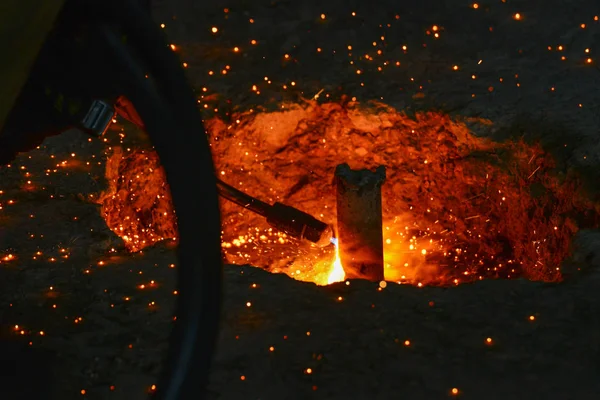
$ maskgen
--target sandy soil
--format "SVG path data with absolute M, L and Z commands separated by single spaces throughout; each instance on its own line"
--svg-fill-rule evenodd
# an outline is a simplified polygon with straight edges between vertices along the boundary
M 480 2 L 477 9 L 467 1 L 301 1 L 235 0 L 213 5 L 179 6 L 176 22 L 166 2 L 157 2 L 156 16 L 180 51 L 207 118 L 262 106 L 270 110 L 283 101 L 320 94 L 320 99 L 338 99 L 344 94 L 361 102 L 376 99 L 408 112 L 436 108 L 458 115 L 489 118 L 494 128 L 478 134 L 503 136 L 507 133 L 545 139 L 568 135 L 578 138 L 568 163 L 595 167 L 600 163 L 598 146 L 600 73 L 595 53 L 600 45 L 600 5 L 592 0 L 501 1 Z M 446 289 L 389 284 L 384 290 L 364 281 L 320 287 L 250 267 L 225 266 L 226 292 L 221 336 L 210 387 L 211 399 L 440 399 L 450 397 L 473 399 L 596 399 L 600 394 L 600 277 L 596 268 L 557 286 L 525 281 L 488 281 Z M 121 252 L 119 239 L 107 228 L 92 200 L 103 187 L 103 150 L 120 139 L 111 132 L 106 142 L 92 141 L 74 131 L 46 141 L 41 149 L 20 156 L 11 167 L 0 168 L 0 322 L 3 336 L 31 341 L 31 356 L 17 365 L 2 363 L 4 369 L 21 368 L 42 374 L 53 372 L 56 399 L 142 399 L 155 381 L 165 347 L 174 296 L 173 250 L 165 243 L 134 256 Z M 582 244 L 570 264 L 578 267 L 599 265 L 600 236 L 587 231 L 576 239 Z M 53 364 L 44 366 L 48 351 L 54 355 Z M 22 388 L 34 386 L 28 379 Z

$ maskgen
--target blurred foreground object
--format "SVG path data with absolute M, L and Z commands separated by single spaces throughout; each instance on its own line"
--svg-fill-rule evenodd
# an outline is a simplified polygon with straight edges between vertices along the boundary
M 164 168 L 178 220 L 179 241 L 178 250 L 178 277 L 176 318 L 171 336 L 169 352 L 154 397 L 158 399 L 200 399 L 204 397 L 217 333 L 221 302 L 222 260 L 220 241 L 220 215 L 212 157 L 194 95 L 185 78 L 180 61 L 170 49 L 164 35 L 138 0 L 69 1 L 49 0 L 6 0 L 0 7 L 0 35 L 4 51 L 8 51 L 10 63 L 4 63 L 0 68 L 3 91 L 0 97 L 0 165 L 10 162 L 18 152 L 28 151 L 41 143 L 45 137 L 76 127 L 96 136 L 102 134 L 113 114 L 112 106 L 122 95 L 130 101 L 149 135 Z M 42 385 L 36 387 L 41 392 L 29 398 L 48 398 L 50 390 Z M 24 381 L 18 376 L 11 376 L 8 381 L 13 387 Z M 190 184 L 203 188 L 194 195 L 189 192 Z

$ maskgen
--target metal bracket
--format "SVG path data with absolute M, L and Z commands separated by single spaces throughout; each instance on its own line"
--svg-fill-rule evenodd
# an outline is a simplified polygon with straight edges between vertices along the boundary
M 104 135 L 108 129 L 116 115 L 115 109 L 112 106 L 105 102 L 100 100 L 94 100 L 86 115 L 82 121 L 82 128 L 87 132 L 96 137 L 100 137 Z

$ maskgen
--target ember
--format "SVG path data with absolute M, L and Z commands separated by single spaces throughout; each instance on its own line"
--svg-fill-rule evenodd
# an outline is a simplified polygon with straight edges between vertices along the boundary
M 386 167 L 387 179 L 382 188 L 385 280 L 411 284 L 448 285 L 490 278 L 523 278 L 547 281 L 561 281 L 560 264 L 569 254 L 571 239 L 580 227 L 574 221 L 594 206 L 578 195 L 578 181 L 569 175 L 557 175 L 552 157 L 539 146 L 518 141 L 496 142 L 475 136 L 464 123 L 439 113 L 420 113 L 412 118 L 383 104 L 375 103 L 370 108 L 333 103 L 321 104 L 311 101 L 304 104 L 284 104 L 279 112 L 250 112 L 234 116 L 231 126 L 216 117 L 206 123 L 219 176 L 234 186 L 269 203 L 280 202 L 297 207 L 328 223 L 335 222 L 335 189 L 332 184 L 336 165 L 347 162 L 352 169 Z M 112 184 L 100 201 L 108 226 L 123 238 L 130 250 L 136 251 L 161 239 L 174 237 L 176 230 L 167 188 L 155 154 L 148 150 L 122 151 L 116 148 L 107 165 L 107 178 Z M 345 279 L 336 248 L 319 249 L 287 237 L 269 227 L 262 218 L 224 201 L 222 205 L 223 225 L 223 249 L 228 262 L 260 266 L 272 272 L 282 272 L 300 280 L 326 284 Z M 469 122 L 487 125 L 490 121 L 478 120 Z M 598 223 L 595 214 L 587 222 Z
M 123 239 L 127 248 L 132 251 L 137 251 L 164 239 L 175 238 L 177 234 L 176 223 L 173 212 L 170 194 L 163 170 L 159 163 L 157 155 L 151 150 L 140 150 L 124 152 L 120 147 L 112 149 L 106 165 L 106 176 L 108 183 L 108 189 L 100 195 L 98 201 L 101 205 L 101 212 L 104 217 L 109 228 Z

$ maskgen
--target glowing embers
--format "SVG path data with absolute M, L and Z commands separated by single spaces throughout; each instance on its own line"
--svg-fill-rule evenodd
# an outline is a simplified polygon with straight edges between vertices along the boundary
M 330 224 L 335 221 L 336 192 L 332 184 L 336 165 L 347 162 L 354 170 L 386 165 L 387 179 L 382 188 L 383 240 L 386 280 L 414 284 L 450 285 L 488 278 L 524 278 L 549 281 L 560 281 L 559 264 L 568 255 L 572 236 L 580 228 L 574 221 L 586 210 L 595 209 L 588 201 L 578 196 L 578 182 L 570 175 L 556 176 L 554 160 L 538 146 L 516 141 L 498 143 L 474 136 L 464 123 L 438 113 L 421 113 L 412 118 L 383 104 L 374 104 L 369 108 L 348 104 L 306 102 L 302 104 L 284 104 L 280 112 L 234 114 L 231 126 L 216 118 L 206 122 L 217 170 L 232 185 L 269 203 L 279 201 L 301 209 Z M 110 227 L 122 237 L 136 238 L 136 247 L 127 242 L 130 249 L 141 248 L 161 238 L 175 236 L 175 224 L 162 174 L 158 172 L 156 156 L 151 152 L 133 152 L 111 155 L 107 173 L 113 187 L 103 198 L 103 209 Z M 227 202 L 222 202 L 223 248 L 228 263 L 257 265 L 273 272 L 283 272 L 297 279 L 323 284 L 331 283 L 337 254 L 334 247 L 321 250 L 296 241 L 270 228 L 262 218 Z M 585 222 L 597 224 L 597 215 L 593 212 Z
M 108 189 L 102 193 L 98 200 L 101 207 L 101 212 L 109 228 L 123 239 L 127 248 L 132 251 L 138 251 L 161 240 L 176 238 L 177 234 L 176 221 L 174 214 L 169 190 L 164 173 L 157 156 L 152 150 L 124 150 L 118 147 L 111 149 L 106 166 L 106 176 L 108 183 Z

